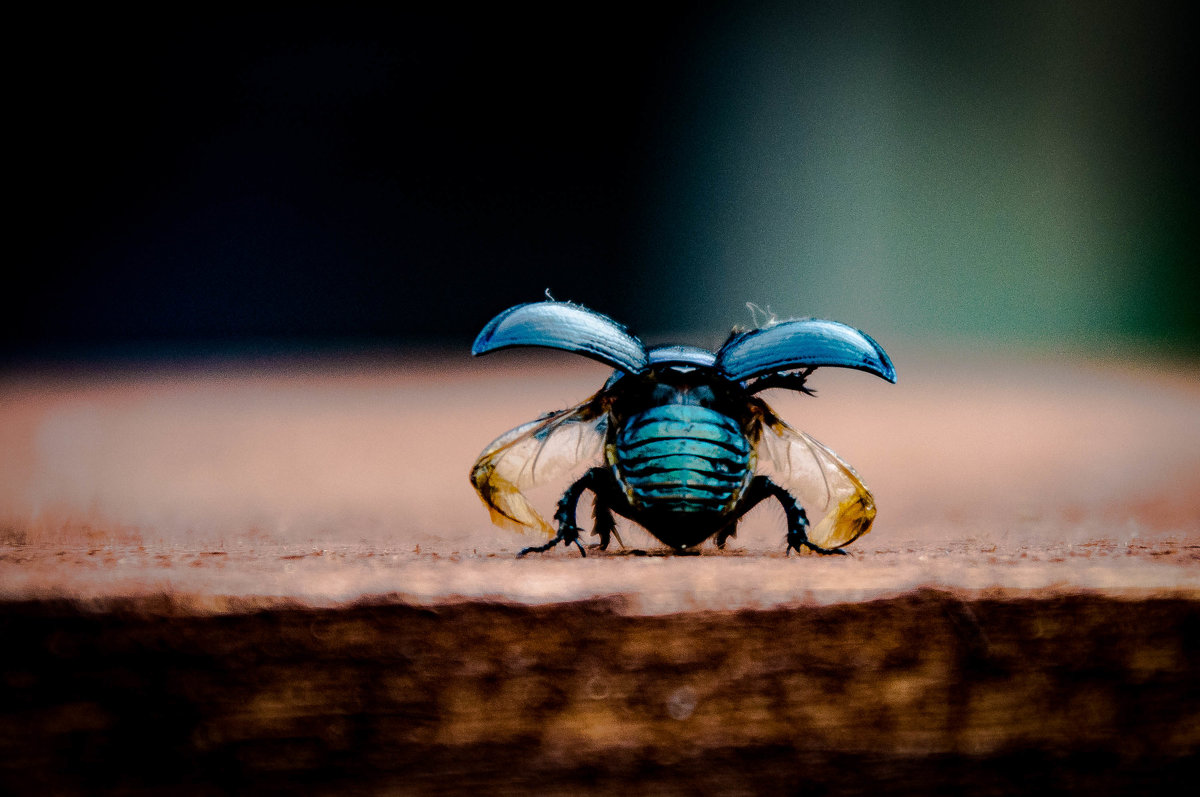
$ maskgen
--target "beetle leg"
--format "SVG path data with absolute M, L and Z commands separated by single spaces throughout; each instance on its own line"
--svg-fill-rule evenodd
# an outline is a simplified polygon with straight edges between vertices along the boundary
M 615 530 L 615 519 L 609 506 L 596 492 L 593 507 L 594 526 L 592 533 L 600 538 L 599 550 L 606 550 L 612 536 L 616 535 L 619 543 L 620 539 Z
M 808 540 L 806 531 L 809 525 L 805 511 L 791 494 L 765 476 L 760 475 L 752 479 L 746 491 L 743 507 L 738 514 L 739 517 L 761 501 L 771 497 L 776 498 L 784 509 L 788 527 L 786 553 L 790 555 L 792 549 L 800 553 L 802 546 L 821 554 L 847 555 L 843 549 L 827 549 L 816 545 Z
M 616 539 L 621 548 L 625 548 L 623 541 L 616 529 L 616 523 L 613 508 L 614 502 L 620 500 L 620 495 L 614 490 L 615 484 L 610 470 L 599 467 L 588 472 L 592 475 L 591 487 L 594 496 L 593 509 L 594 526 L 593 534 L 600 538 L 599 549 L 606 550 L 612 538 Z
M 738 522 L 736 519 L 731 522 L 719 530 L 716 535 L 715 540 L 718 549 L 724 549 L 727 539 L 736 536 Z
M 558 531 L 555 537 L 545 544 L 526 548 L 517 553 L 518 559 L 529 553 L 546 551 L 560 543 L 567 545 L 575 544 L 579 549 L 582 556 L 587 556 L 579 537 L 582 530 L 576 525 L 576 513 L 578 501 L 584 491 L 589 489 L 598 495 L 602 487 L 602 479 L 608 475 L 608 470 L 598 467 L 586 472 L 582 477 L 569 487 L 558 502 L 558 508 L 554 517 L 558 525 Z M 598 523 L 598 529 L 603 543 L 602 548 L 607 544 L 607 538 L 612 528 L 606 530 Z
M 555 546 L 562 541 L 569 545 L 573 541 L 578 543 L 577 539 L 572 540 L 567 538 L 562 529 L 560 529 L 557 535 L 543 545 L 527 547 L 518 552 L 517 558 L 524 557 L 526 554 L 546 551 Z M 581 548 L 581 555 L 587 556 Z M 576 538 L 579 530 L 575 529 Z

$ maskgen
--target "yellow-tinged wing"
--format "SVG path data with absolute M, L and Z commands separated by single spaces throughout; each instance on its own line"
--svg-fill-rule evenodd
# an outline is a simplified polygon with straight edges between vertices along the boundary
M 790 426 L 775 415 L 765 403 L 760 401 L 763 414 L 758 450 L 758 471 L 767 475 L 796 498 L 805 509 L 811 525 L 807 533 L 810 541 L 821 548 L 839 548 L 852 542 L 868 532 L 876 514 L 873 496 L 852 468 L 831 450 L 807 434 Z
M 494 441 L 484 450 L 471 470 L 471 480 L 496 525 L 520 531 L 535 528 L 552 537 L 556 532 L 537 511 L 523 493 L 527 490 L 557 479 L 587 463 L 599 462 L 607 419 L 607 408 L 598 394 L 576 407 L 551 413 L 511 430 Z

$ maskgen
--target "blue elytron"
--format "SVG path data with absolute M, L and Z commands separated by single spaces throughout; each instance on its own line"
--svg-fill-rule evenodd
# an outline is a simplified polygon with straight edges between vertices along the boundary
M 716 353 L 690 346 L 660 346 L 649 349 L 614 320 L 575 304 L 549 301 L 516 306 L 491 319 L 475 341 L 473 355 L 520 346 L 548 347 L 575 352 L 602 362 L 616 369 L 602 389 L 577 406 L 555 412 L 511 430 L 488 446 L 471 469 L 471 480 L 498 525 L 542 530 L 550 541 L 522 550 L 517 556 L 563 544 L 584 550 L 575 513 L 582 493 L 593 492 L 594 532 L 604 550 L 615 532 L 615 514 L 630 519 L 676 551 L 695 546 L 712 537 L 722 548 L 744 514 L 767 497 L 780 501 L 787 519 L 787 551 L 807 549 L 823 554 L 844 553 L 842 548 L 867 532 L 875 516 L 874 499 L 853 470 L 824 445 L 784 423 L 756 393 L 773 386 L 813 394 L 806 381 L 816 367 L 857 368 L 895 383 L 895 370 L 885 351 L 866 334 L 838 322 L 810 319 L 785 321 L 732 335 Z M 591 464 L 561 496 L 552 528 L 533 507 L 523 492 Z

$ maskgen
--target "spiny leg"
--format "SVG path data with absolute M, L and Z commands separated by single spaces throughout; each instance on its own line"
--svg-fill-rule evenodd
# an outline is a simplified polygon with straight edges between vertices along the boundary
M 599 492 L 594 492 L 593 515 L 594 521 L 593 534 L 599 537 L 600 541 L 599 546 L 600 550 L 607 550 L 611 537 L 615 536 L 623 548 L 623 543 L 615 528 L 615 519 L 611 507 Z
M 765 476 L 760 475 L 752 479 L 746 491 L 741 509 L 738 513 L 738 518 L 764 499 L 775 497 L 783 507 L 787 521 L 787 555 L 794 549 L 798 554 L 803 546 L 818 553 L 846 555 L 846 551 L 839 549 L 827 549 L 816 545 L 807 539 L 807 530 L 809 523 L 805 511 L 791 494 Z
M 579 537 L 581 530 L 575 523 L 577 506 L 580 497 L 585 490 L 592 490 L 597 496 L 604 488 L 604 479 L 610 476 L 605 468 L 597 467 L 589 470 L 582 477 L 569 487 L 558 502 L 558 508 L 554 517 L 558 525 L 557 535 L 545 544 L 526 548 L 517 553 L 518 559 L 529 553 L 546 551 L 560 543 L 567 545 L 575 544 L 579 549 L 582 556 L 587 556 Z M 602 543 L 607 544 L 607 536 L 612 530 L 599 527 Z

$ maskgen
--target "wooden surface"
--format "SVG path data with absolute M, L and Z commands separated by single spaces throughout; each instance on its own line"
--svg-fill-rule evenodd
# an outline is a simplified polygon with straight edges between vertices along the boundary
M 560 550 L 514 565 L 513 553 L 538 539 L 494 528 L 467 481 L 467 471 L 482 447 L 499 434 L 548 410 L 572 405 L 599 389 L 608 371 L 578 357 L 507 352 L 479 360 L 463 356 L 193 365 L 9 374 L 0 383 L 0 589 L 7 597 L 154 593 L 265 594 L 335 602 L 383 592 L 411 592 L 417 601 L 459 595 L 551 602 L 624 592 L 654 611 L 875 597 L 921 585 L 984 590 L 991 587 L 1195 588 L 1200 519 L 1200 369 L 1189 363 L 1130 364 L 963 352 L 908 353 L 897 350 L 898 385 L 852 371 L 817 371 L 818 399 L 772 390 L 766 397 L 785 418 L 839 452 L 874 491 L 879 513 L 874 530 L 851 548 L 853 559 L 783 561 L 783 513 L 773 502 L 752 511 L 721 560 L 709 544 L 698 559 L 644 559 L 632 553 L 660 551 L 652 537 L 628 528 L 608 559 Z M 536 496 L 547 515 L 565 485 L 549 485 Z
M 1046 784 L 1070 792 L 1181 791 L 1200 751 L 1200 619 L 1200 380 L 1194 363 L 1089 361 L 1068 357 L 896 350 L 897 386 L 853 372 L 817 373 L 818 399 L 768 394 L 777 411 L 846 457 L 876 494 L 879 520 L 848 557 L 783 557 L 782 511 L 756 509 L 725 553 L 706 545 L 697 556 L 666 556 L 647 535 L 625 529 L 626 549 L 513 558 L 532 539 L 492 528 L 465 475 L 484 444 L 518 423 L 586 398 L 606 379 L 603 368 L 564 356 L 424 357 L 9 373 L 0 384 L 0 634 L 4 637 L 0 772 L 9 791 L 197 793 L 303 787 L 326 793 L 576 792 L 741 793 L 787 790 L 1013 793 Z

